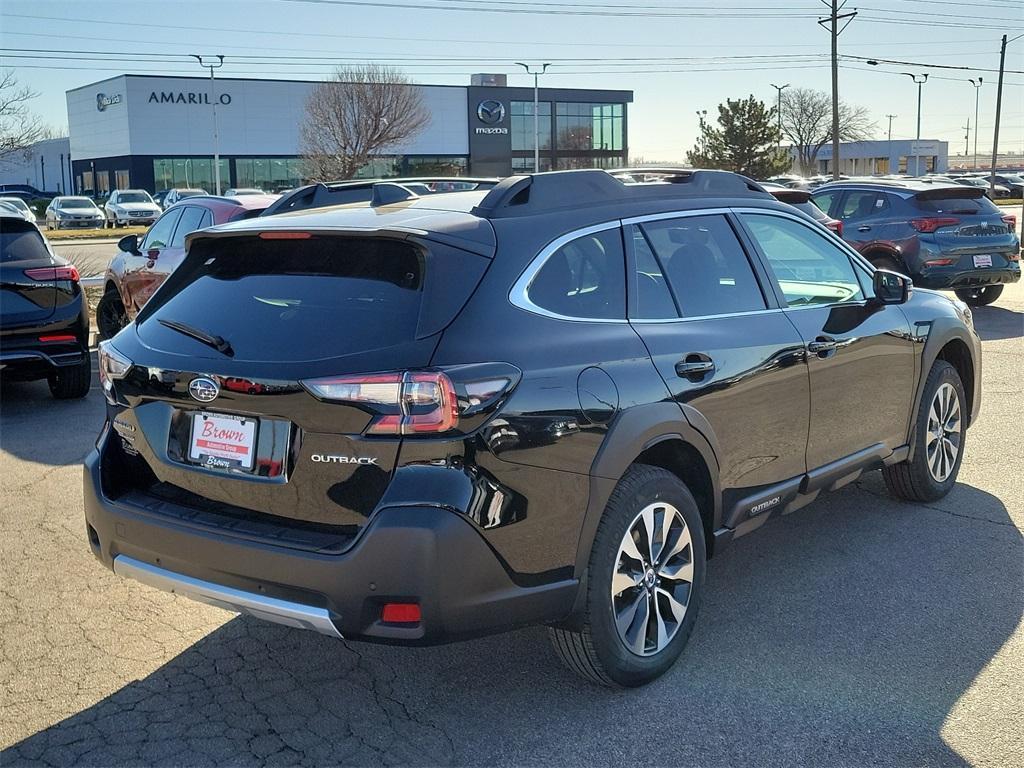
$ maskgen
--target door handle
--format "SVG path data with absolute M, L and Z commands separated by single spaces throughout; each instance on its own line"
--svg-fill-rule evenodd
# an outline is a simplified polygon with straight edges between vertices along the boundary
M 713 360 L 706 355 L 699 353 L 691 353 L 682 360 L 675 364 L 675 371 L 678 376 L 696 382 L 715 371 L 715 364 Z
M 858 227 L 857 226 L 857 231 L 862 232 L 866 232 L 871 230 L 871 227 L 868 225 L 862 225 Z
M 810 353 L 820 355 L 826 354 L 835 350 L 837 346 L 837 341 L 830 339 L 824 339 L 820 338 L 807 344 L 807 348 Z

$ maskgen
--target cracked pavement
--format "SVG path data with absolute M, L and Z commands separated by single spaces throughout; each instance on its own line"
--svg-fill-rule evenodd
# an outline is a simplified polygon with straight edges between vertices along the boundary
M 53 766 L 364 765 L 825 765 L 1024 765 L 1024 503 L 1020 373 L 1024 368 L 1024 286 L 1010 286 L 996 305 L 974 313 L 985 345 L 983 416 L 967 435 L 966 456 L 956 489 L 932 506 L 891 501 L 877 472 L 745 537 L 709 564 L 708 591 L 692 641 L 674 670 L 644 690 L 610 691 L 591 687 L 560 667 L 542 627 L 436 648 L 405 648 L 343 642 L 238 616 L 115 577 L 93 559 L 84 534 L 80 461 L 97 434 L 104 413 L 98 387 L 83 402 L 51 402 L 45 383 L 5 385 L 0 392 L 0 764 Z

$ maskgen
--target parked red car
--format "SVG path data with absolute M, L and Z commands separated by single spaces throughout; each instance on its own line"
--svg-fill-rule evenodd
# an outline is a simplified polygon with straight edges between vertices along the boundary
M 136 235 L 130 235 L 118 241 L 118 253 L 111 259 L 105 274 L 105 290 L 96 311 L 99 334 L 102 339 L 109 339 L 133 319 L 163 282 L 183 260 L 185 253 L 184 243 L 186 235 L 194 231 L 240 219 L 255 217 L 277 200 L 277 195 L 252 195 L 241 197 L 195 196 L 184 199 L 166 210 L 141 239 Z

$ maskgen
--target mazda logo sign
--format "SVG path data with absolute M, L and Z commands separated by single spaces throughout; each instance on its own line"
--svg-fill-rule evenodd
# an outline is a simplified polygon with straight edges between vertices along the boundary
M 192 398 L 200 402 L 207 403 L 212 401 L 218 396 L 220 389 L 219 385 L 211 379 L 206 377 L 199 377 L 194 379 L 189 383 L 188 390 Z
M 477 116 L 480 121 L 486 124 L 492 125 L 502 122 L 505 117 L 505 108 L 503 104 L 496 100 L 484 100 L 477 106 Z

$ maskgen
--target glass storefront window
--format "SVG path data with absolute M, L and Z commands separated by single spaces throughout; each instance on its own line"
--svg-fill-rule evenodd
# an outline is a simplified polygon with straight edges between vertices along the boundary
M 591 150 L 622 151 L 624 147 L 623 127 L 624 119 L 624 104 L 618 103 L 559 102 L 556 106 L 556 146 L 558 150 L 569 150 L 580 151 Z
M 512 157 L 512 174 L 534 173 L 534 165 L 533 156 L 527 157 Z M 552 162 L 550 156 L 540 156 L 540 172 L 552 171 Z
M 117 170 L 115 173 L 115 189 L 126 189 L 130 187 L 129 172 L 128 170 Z
M 510 125 L 512 150 L 530 150 L 534 149 L 535 137 L 533 112 L 534 106 L 533 101 L 512 101 L 510 105 Z M 538 103 L 538 119 L 539 145 L 541 149 L 551 149 L 551 115 L 552 103 L 547 101 Z
M 215 189 L 212 157 L 204 158 L 158 158 L 153 161 L 155 191 L 173 188 L 200 188 L 212 193 Z M 222 191 L 230 186 L 229 159 L 221 157 L 219 162 Z
M 443 156 L 408 156 L 406 160 L 407 175 L 412 177 L 429 176 L 462 176 L 466 174 L 467 166 L 467 158 L 460 156 L 453 157 Z

